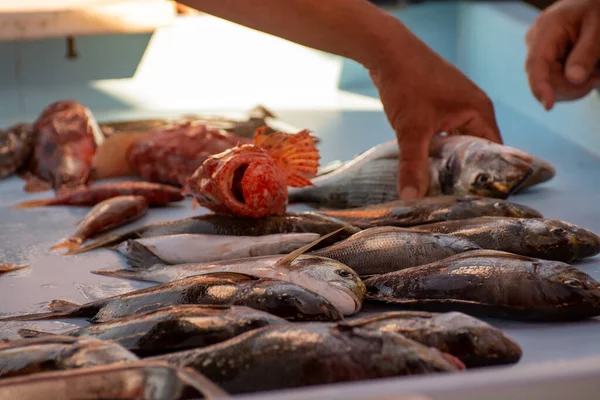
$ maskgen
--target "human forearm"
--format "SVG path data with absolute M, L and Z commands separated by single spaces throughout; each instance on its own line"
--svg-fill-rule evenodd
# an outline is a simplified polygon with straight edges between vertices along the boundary
M 353 59 L 368 68 L 375 67 L 386 59 L 397 53 L 407 46 L 423 45 L 399 20 L 365 0 L 182 0 L 181 3 L 218 17 L 270 34 L 280 37 L 305 46 Z

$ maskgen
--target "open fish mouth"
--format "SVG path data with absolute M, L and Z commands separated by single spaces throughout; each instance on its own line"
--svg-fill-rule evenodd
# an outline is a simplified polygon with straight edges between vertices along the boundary
M 236 167 L 233 172 L 231 176 L 230 185 L 230 191 L 234 199 L 238 202 L 242 204 L 246 204 L 246 200 L 243 191 L 242 182 L 245 174 L 249 166 L 249 163 L 243 163 Z
M 529 180 L 534 174 L 535 171 L 532 167 L 521 179 L 517 180 L 515 185 L 511 188 L 506 188 L 507 197 L 511 196 L 525 188 Z

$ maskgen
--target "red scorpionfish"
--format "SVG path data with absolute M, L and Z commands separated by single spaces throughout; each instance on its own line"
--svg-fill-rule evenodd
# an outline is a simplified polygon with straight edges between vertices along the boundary
M 303 187 L 313 185 L 309 178 L 316 176 L 320 158 L 315 139 L 306 129 L 294 134 L 280 132 L 267 134 L 265 128 L 260 128 L 255 131 L 252 144 L 240 145 L 209 157 L 187 180 L 184 189 L 184 194 L 194 196 L 194 205 L 204 206 L 216 213 L 255 218 L 285 214 L 288 201 L 288 186 Z

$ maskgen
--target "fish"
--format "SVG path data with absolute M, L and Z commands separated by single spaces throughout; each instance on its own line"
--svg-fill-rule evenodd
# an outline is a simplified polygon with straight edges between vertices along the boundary
M 161 283 L 173 282 L 184 278 L 217 272 L 229 272 L 246 274 L 258 277 L 276 279 L 293 283 L 303 287 L 325 298 L 345 315 L 351 315 L 360 311 L 365 295 L 366 290 L 362 281 L 355 271 L 340 262 L 326 258 L 303 254 L 320 241 L 337 233 L 335 231 L 285 255 L 252 257 L 220 261 L 212 263 L 166 265 L 152 253 L 145 248 L 139 248 L 135 260 L 130 259 L 130 264 L 135 268 L 118 270 L 96 270 L 91 272 L 100 275 Z
M 540 218 L 534 219 L 525 218 L 480 217 L 468 219 L 421 225 L 409 229 L 427 232 L 445 234 L 467 239 L 485 249 L 505 251 L 531 257 L 567 262 L 571 262 L 595 256 L 600 252 L 600 237 L 594 233 L 584 228 L 562 220 Z
M 89 184 L 92 164 L 97 147 L 102 144 L 104 137 L 91 111 L 80 103 L 70 100 L 54 102 L 46 107 L 33 125 L 34 129 L 37 133 L 28 169 L 33 176 L 27 177 L 28 181 L 24 189 L 29 192 L 44 191 L 50 189 L 56 191 L 69 190 Z
M 168 184 L 181 187 L 186 183 L 186 179 L 194 173 L 209 156 L 222 152 L 242 143 L 250 143 L 247 139 L 236 136 L 219 129 L 209 128 L 203 124 L 191 122 L 186 122 L 157 130 L 135 141 L 127 151 L 127 162 L 136 175 L 148 181 Z
M 342 220 L 362 229 L 378 226 L 386 226 L 409 227 L 431 223 L 456 220 L 486 216 L 497 216 L 527 218 L 542 218 L 543 216 L 540 212 L 530 207 L 509 201 L 500 199 L 470 195 L 455 196 L 449 195 L 441 195 L 408 200 L 398 200 L 363 207 L 333 210 L 319 210 L 318 213 Z
M 204 347 L 227 340 L 242 333 L 265 326 L 292 323 L 286 320 L 271 314 L 243 306 L 211 305 L 178 305 L 164 307 L 156 310 L 137 314 L 112 321 L 74 329 L 60 333 L 58 335 L 80 338 L 89 338 L 113 342 L 141 357 L 145 357 L 194 348 Z M 27 329 L 20 329 L 19 334 L 23 337 L 42 337 L 55 335 L 51 333 Z
M 80 305 L 62 300 L 53 300 L 49 306 L 51 311 L 38 313 L 1 317 L 0 321 L 21 321 L 84 318 L 93 323 L 105 322 L 159 309 L 170 305 L 203 304 L 245 306 L 293 321 L 338 321 L 344 319 L 341 311 L 328 301 L 314 292 L 292 283 L 270 278 L 262 278 L 240 273 L 213 273 L 187 278 L 106 298 Z
M 17 271 L 28 267 L 28 265 L 17 265 L 13 263 L 8 263 L 6 264 L 0 264 L 0 274 L 2 274 Z
M 293 323 L 295 324 L 263 327 L 243 334 L 224 342 L 204 348 L 184 351 L 148 358 L 152 361 L 163 361 L 178 367 L 192 368 L 220 386 L 227 392 L 233 394 L 287 389 L 339 382 L 347 382 L 398 376 L 461 372 L 465 369 L 464 363 L 454 357 L 411 340 L 398 333 L 362 329 L 342 324 L 328 323 Z
M 67 336 L 56 335 L 29 339 L 16 339 L 3 344 L 0 350 L 0 378 L 5 378 L 30 374 L 47 371 L 62 370 L 78 368 L 121 362 L 138 361 L 138 357 L 118 344 L 94 339 L 80 339 Z
M 430 181 L 427 196 L 452 195 L 472 195 L 505 199 L 525 187 L 543 183 L 554 177 L 555 172 L 553 166 L 546 161 L 518 149 L 498 144 L 482 138 L 464 135 L 452 135 L 443 137 L 434 137 L 431 142 L 429 159 Z M 313 185 L 300 188 L 289 188 L 289 203 L 308 203 L 323 207 L 342 209 L 359 207 L 399 200 L 397 186 L 399 150 L 396 139 L 373 147 L 329 173 L 323 174 L 311 180 Z M 536 174 L 535 168 L 548 172 Z
M 310 255 L 336 260 L 348 266 L 362 277 L 394 271 L 426 264 L 443 259 L 450 256 L 469 251 L 476 250 L 481 248 L 468 240 L 448 235 L 414 231 L 404 228 L 388 226 L 381 226 L 364 230 L 344 240 L 325 248 L 311 252 Z
M 0 380 L 0 400 L 35 400 L 51 398 L 65 400 L 95 400 L 118 399 L 154 400 L 213 399 L 225 399 L 230 397 L 223 390 L 203 376 L 191 369 L 173 367 L 163 362 L 152 362 L 142 361 L 97 366 L 64 371 L 43 372 L 21 377 L 8 378 Z
M 94 206 L 78 225 L 80 226 L 73 235 L 51 248 L 51 250 L 66 248 L 68 252 L 79 247 L 85 240 L 99 233 L 116 228 L 131 222 L 140 218 L 147 213 L 148 204 L 143 196 L 116 196 L 103 201 Z
M 18 203 L 15 208 L 29 208 L 53 206 L 94 206 L 101 202 L 117 196 L 141 196 L 145 198 L 149 206 L 161 206 L 169 203 L 183 201 L 184 197 L 179 188 L 167 185 L 147 182 L 131 181 L 110 183 L 93 185 L 79 188 L 68 192 L 57 195 L 51 198 L 28 201 Z
M 319 244 L 326 246 L 360 231 L 361 229 L 334 218 L 312 212 L 303 212 L 295 213 L 289 212 L 282 216 L 272 216 L 260 219 L 238 217 L 218 214 L 210 214 L 191 217 L 179 220 L 148 224 L 117 235 L 108 234 L 87 245 L 73 251 L 72 254 L 84 253 L 99 248 L 108 247 L 127 240 L 179 234 L 200 234 L 246 236 L 260 236 L 273 234 L 296 233 L 316 233 L 323 235 L 344 228 L 334 236 L 340 239 L 328 238 Z
M 300 247 L 319 239 L 320 235 L 316 233 L 285 233 L 260 236 L 236 236 L 201 234 L 185 234 L 158 236 L 139 239 L 131 239 L 120 243 L 114 248 L 128 259 L 136 259 L 140 248 L 144 254 L 152 253 L 163 264 L 175 264 L 211 262 L 249 257 L 253 257 L 288 253 Z
M 393 304 L 406 309 L 437 312 L 456 311 L 471 315 L 536 322 L 545 321 L 578 321 L 600 315 L 600 283 L 585 273 L 563 262 L 533 258 L 495 250 L 476 250 L 453 256 L 425 265 L 373 276 L 365 279 L 368 300 Z
M 501 330 L 481 320 L 460 312 L 453 312 L 437 313 L 422 311 L 390 311 L 349 321 L 345 324 L 362 329 L 370 329 L 401 334 L 428 347 L 433 347 L 445 353 L 451 354 L 463 362 L 467 368 L 475 368 L 490 366 L 515 364 L 521 359 L 523 352 L 520 345 Z
M 223 152 L 209 157 L 186 181 L 183 192 L 192 196 L 196 205 L 203 206 L 216 213 L 259 219 L 273 215 L 278 216 L 285 215 L 288 201 L 288 186 L 301 187 L 312 184 L 305 174 L 314 176 L 318 169 L 320 156 L 309 130 L 303 130 L 295 134 L 289 134 L 281 132 L 266 134 L 264 129 L 257 129 L 252 144 L 239 145 Z
M 5 130 L 0 130 L 0 179 L 4 179 L 14 174 L 22 168 L 28 161 L 32 151 L 36 135 L 32 124 L 22 123 L 11 126 Z

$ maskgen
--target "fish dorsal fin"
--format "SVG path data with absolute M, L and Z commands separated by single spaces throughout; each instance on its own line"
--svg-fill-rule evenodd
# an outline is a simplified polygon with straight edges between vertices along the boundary
M 286 255 L 279 260 L 275 263 L 275 267 L 284 268 L 289 268 L 292 262 L 301 255 L 305 253 L 322 241 L 336 234 L 345 229 L 345 227 L 342 227 L 319 238 L 314 241 L 291 252 Z
M 260 279 L 259 277 L 249 274 L 242 273 L 238 272 L 228 272 L 225 271 L 221 272 L 215 272 L 207 273 L 200 275 L 196 275 L 199 277 L 211 277 L 216 278 L 229 279 L 237 281 L 243 281 L 256 280 Z
M 23 329 L 18 329 L 18 333 L 21 338 L 33 338 L 47 336 L 51 336 L 55 335 L 54 333 L 35 330 L 29 329 Z
M 287 185 L 293 187 L 298 187 L 313 186 L 311 178 L 317 175 L 320 157 L 319 152 L 316 146 L 316 138 L 312 136 L 308 130 L 303 130 L 294 134 L 281 132 L 267 133 L 268 127 L 264 126 L 256 130 L 253 139 L 253 144 L 265 150 L 276 162 L 281 171 L 285 173 L 287 177 Z

